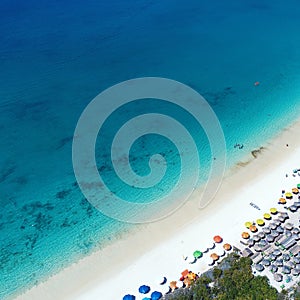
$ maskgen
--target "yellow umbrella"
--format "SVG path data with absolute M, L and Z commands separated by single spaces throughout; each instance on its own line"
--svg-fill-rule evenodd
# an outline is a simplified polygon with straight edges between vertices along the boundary
M 252 225 L 252 223 L 248 221 L 249 222 L 245 222 L 245 227 L 248 228 Z
M 188 279 L 193 280 L 195 280 L 197 276 L 195 273 L 192 272 L 187 275 Z
M 264 219 L 269 220 L 271 219 L 271 215 L 268 213 L 266 213 L 263 215 Z
M 270 208 L 271 215 L 272 214 L 276 214 L 277 213 L 277 209 L 273 207 L 274 208 Z
M 289 193 L 285 193 L 285 197 L 288 199 L 294 198 L 293 197 L 292 193 L 288 192 Z
M 257 219 L 256 222 L 259 226 L 263 226 L 265 223 L 263 219 Z

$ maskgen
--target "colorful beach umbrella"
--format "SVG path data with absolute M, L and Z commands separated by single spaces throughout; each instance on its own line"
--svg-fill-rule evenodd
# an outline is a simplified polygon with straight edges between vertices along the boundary
M 225 243 L 223 246 L 223 249 L 227 251 L 230 251 L 231 249 L 231 245 L 229 243 Z
M 150 291 L 150 287 L 146 285 L 143 285 L 139 287 L 139 292 L 143 294 L 146 294 Z
M 124 296 L 123 299 L 124 300 L 134 300 L 137 298 L 133 295 L 128 294 Z
M 178 288 L 177 285 L 177 281 L 171 281 L 169 287 L 170 285 L 171 290 L 173 291 Z
M 202 257 L 203 253 L 201 251 L 197 250 L 193 253 L 193 256 L 197 259 L 201 257 Z
M 263 215 L 264 219 L 269 220 L 271 219 L 271 215 L 268 213 L 266 213 Z
M 245 223 L 245 227 L 248 228 L 252 225 L 252 223 L 248 221 L 246 222 Z
M 151 295 L 151 299 L 154 300 L 158 300 L 162 298 L 162 293 L 157 291 L 154 291 Z
M 209 256 L 215 261 L 219 259 L 219 257 L 216 253 L 213 253 Z
M 286 204 L 286 199 L 284 198 L 280 198 L 278 202 L 280 204 Z
M 300 182 L 298 185 L 297 183 L 297 188 L 300 189 Z
M 221 239 L 223 238 L 218 235 L 217 235 L 215 236 L 214 236 L 213 240 L 217 243 L 221 243 L 223 239 Z
M 242 238 L 247 239 L 250 237 L 249 233 L 247 232 L 243 232 L 242 234 Z
M 293 188 L 292 191 L 293 194 L 298 194 L 299 192 L 298 188 Z
M 259 226 L 263 226 L 265 223 L 263 219 L 257 219 L 256 222 Z
M 189 273 L 189 271 L 187 269 L 182 272 L 181 273 L 182 277 L 185 278 Z
M 252 232 L 256 232 L 257 231 L 257 227 L 255 225 L 251 225 L 249 228 L 250 231 Z
M 292 193 L 288 192 L 284 194 L 286 195 L 284 196 L 288 199 L 294 198 L 293 197 Z
M 276 208 L 272 207 L 274 208 L 270 208 L 271 215 L 272 214 L 276 214 L 278 212 Z

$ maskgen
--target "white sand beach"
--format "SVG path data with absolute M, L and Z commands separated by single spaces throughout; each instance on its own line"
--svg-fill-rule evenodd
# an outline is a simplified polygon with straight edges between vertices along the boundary
M 212 244 L 214 235 L 220 235 L 225 242 L 238 246 L 241 239 L 241 232 L 245 230 L 244 222 L 259 219 L 272 207 L 284 210 L 277 203 L 283 189 L 288 190 L 300 183 L 300 176 L 292 177 L 292 170 L 300 167 L 300 123 L 299 121 L 280 133 L 282 134 L 264 145 L 264 149 L 257 153 L 256 160 L 251 154 L 227 173 L 215 199 L 203 210 L 198 210 L 197 193 L 179 210 L 169 217 L 156 223 L 138 226 L 135 232 L 100 251 L 96 252 L 67 268 L 43 283 L 21 295 L 17 299 L 43 300 L 52 299 L 101 299 L 114 300 L 121 299 L 126 294 L 136 295 L 138 300 L 143 298 L 138 289 L 141 284 L 146 284 L 150 286 L 152 291 L 164 289 L 159 284 L 165 276 L 169 282 L 173 280 L 179 280 L 181 272 L 186 269 L 202 273 L 209 268 L 205 256 L 194 264 L 189 264 L 193 259 L 192 255 L 195 250 L 203 251 Z M 260 211 L 250 205 L 251 201 L 260 207 Z M 218 253 L 219 244 L 213 251 Z M 187 256 L 187 260 L 182 259 Z

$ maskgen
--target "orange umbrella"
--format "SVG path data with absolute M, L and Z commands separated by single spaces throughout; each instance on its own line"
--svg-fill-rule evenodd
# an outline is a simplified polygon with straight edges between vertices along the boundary
M 222 242 L 222 238 L 218 235 L 213 238 L 216 243 L 221 243 Z
M 177 281 L 171 281 L 169 285 L 173 292 L 176 288 L 177 290 Z
M 242 233 L 242 238 L 247 239 L 250 237 L 249 233 L 245 232 Z
M 296 194 L 300 193 L 299 192 L 298 188 L 293 188 L 292 191 L 292 193 Z
M 216 253 L 213 253 L 209 256 L 215 261 L 219 259 L 219 257 Z
M 187 269 L 185 270 L 181 273 L 182 277 L 186 277 L 189 273 L 189 271 Z
M 249 228 L 250 231 L 252 232 L 256 232 L 257 231 L 257 227 L 255 225 L 251 225 Z
M 286 204 L 286 199 L 284 198 L 280 198 L 278 202 L 280 204 Z
M 228 251 L 231 250 L 231 245 L 227 243 L 226 242 L 223 246 L 224 250 Z
M 195 280 L 197 276 L 195 273 L 191 272 L 187 275 L 187 279 L 188 278 L 191 280 Z

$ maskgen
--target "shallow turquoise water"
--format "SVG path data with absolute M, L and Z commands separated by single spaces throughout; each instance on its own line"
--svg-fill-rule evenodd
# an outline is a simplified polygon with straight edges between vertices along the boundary
M 76 123 L 83 109 L 96 95 L 113 84 L 136 77 L 153 76 L 171 78 L 187 84 L 202 94 L 212 106 L 220 120 L 227 143 L 227 164 L 231 165 L 254 148 L 262 145 L 265 140 L 273 136 L 298 117 L 300 110 L 300 53 L 299 20 L 300 6 L 297 1 L 236 1 L 176 1 L 167 1 L 157 3 L 152 1 L 114 1 L 106 4 L 99 1 L 67 1 L 62 4 L 57 1 L 2 1 L 0 5 L 0 107 L 1 111 L 0 126 L 1 139 L 0 174 L 1 211 L 0 216 L 0 266 L 0 299 L 7 297 L 27 286 L 31 286 L 42 278 L 119 236 L 120 232 L 130 229 L 130 225 L 113 220 L 101 214 L 86 201 L 77 186 L 72 167 L 71 144 Z M 156 140 L 144 140 L 147 145 L 145 155 L 156 153 L 158 148 L 173 165 L 159 189 L 148 191 L 141 199 L 152 199 L 171 188 L 179 169 L 178 152 L 167 153 L 173 146 L 166 141 Z M 201 134 L 197 145 L 202 151 L 203 181 L 209 165 L 207 142 Z M 130 195 L 135 201 L 136 191 L 121 187 L 109 172 L 107 180 L 119 188 L 117 192 Z M 192 131 L 198 132 L 191 119 L 175 110 L 171 112 Z M 145 161 L 135 163 L 138 173 L 143 174 L 145 168 Z M 99 147 L 96 154 L 99 165 L 105 158 Z M 244 143 L 244 148 L 240 150 L 233 148 L 235 143 Z M 138 143 L 132 155 L 141 151 Z M 139 112 L 143 107 L 135 107 L 135 113 Z M 256 81 L 262 82 L 258 87 L 253 86 Z

